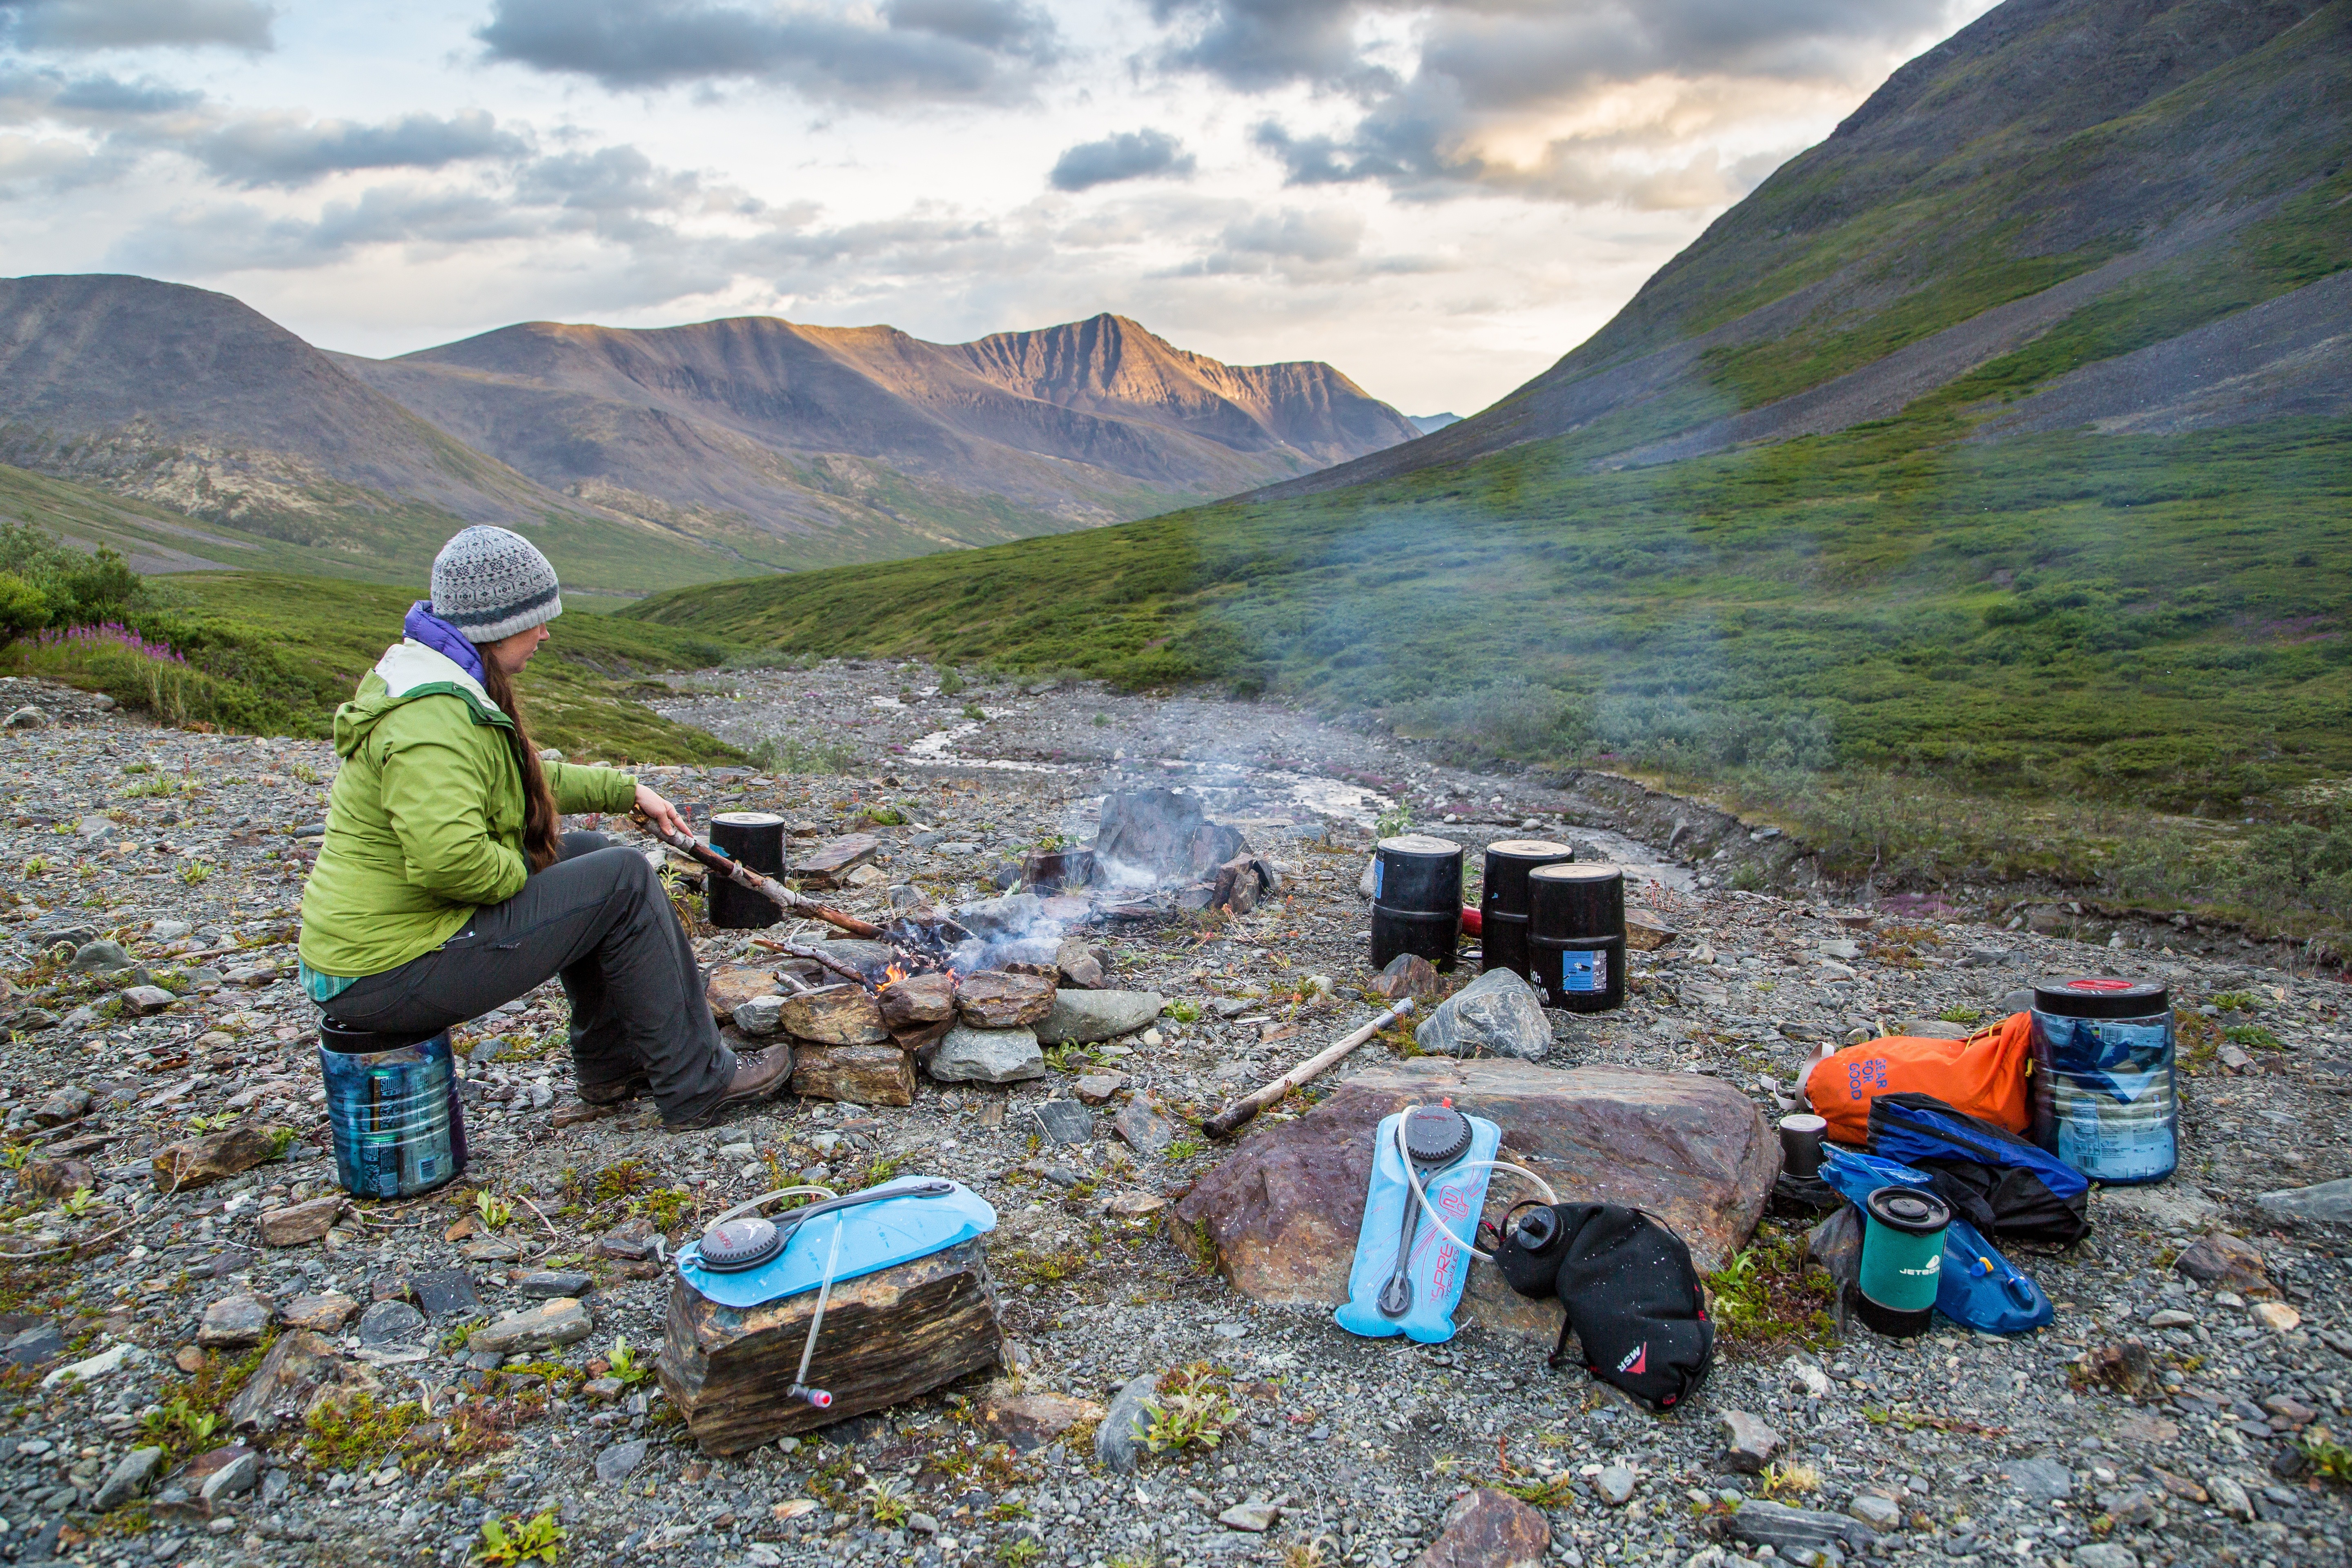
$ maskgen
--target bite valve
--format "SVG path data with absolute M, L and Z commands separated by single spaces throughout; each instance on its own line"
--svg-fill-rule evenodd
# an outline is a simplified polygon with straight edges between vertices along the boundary
M 788 1388 L 787 1396 L 802 1398 L 814 1408 L 823 1410 L 830 1407 L 834 1397 L 830 1391 L 795 1384 Z

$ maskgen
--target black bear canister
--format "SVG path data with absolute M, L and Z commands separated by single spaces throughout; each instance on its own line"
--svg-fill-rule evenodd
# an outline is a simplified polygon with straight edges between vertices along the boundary
M 1573 1012 L 1589 1013 L 1622 1008 L 1624 1001 L 1626 952 L 1623 876 L 1621 867 L 1602 864 L 1554 864 L 1534 868 L 1528 874 L 1530 918 L 1528 941 L 1533 981 L 1545 990 L 1549 1005 Z
M 1370 962 L 1374 970 L 1381 969 L 1400 954 L 1418 954 L 1443 971 L 1454 968 L 1461 928 L 1464 853 L 1462 845 L 1427 835 L 1409 834 L 1380 839 L 1374 853 Z
M 1538 868 L 1573 860 L 1570 846 L 1546 840 L 1511 839 L 1491 843 L 1485 851 L 1481 901 L 1483 969 L 1507 969 L 1534 983 L 1528 943 L 1530 908 L 1529 874 Z
M 714 814 L 710 820 L 709 843 L 755 872 L 779 878 L 784 874 L 785 818 L 773 814 L 746 811 Z M 782 911 L 768 898 L 714 873 L 707 878 L 709 924 L 720 930 L 757 930 L 774 925 Z

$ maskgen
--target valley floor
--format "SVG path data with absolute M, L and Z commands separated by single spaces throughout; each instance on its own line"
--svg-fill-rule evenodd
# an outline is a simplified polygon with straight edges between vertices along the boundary
M 1265 706 L 1112 698 L 1088 688 L 925 692 L 919 667 L 830 665 L 810 672 L 703 672 L 663 710 L 759 752 L 768 769 L 647 769 L 656 788 L 704 809 L 770 808 L 823 837 L 887 805 L 885 878 L 841 900 L 878 914 L 892 882 L 969 900 L 1047 834 L 1084 840 L 1108 780 L 1196 785 L 1286 874 L 1286 898 L 1228 923 L 1150 927 L 1111 939 L 1117 985 L 1196 1005 L 1064 1068 L 1114 1068 L 1172 1117 L 1202 1113 L 1370 1016 L 1359 877 L 1374 817 L 1408 796 L 1421 825 L 1473 845 L 1540 830 L 1632 864 L 1638 898 L 1682 934 L 1637 962 L 1630 1005 L 1601 1019 L 1556 1016 L 1549 1066 L 1616 1065 L 1717 1076 L 1776 1115 L 1805 1056 L 1846 1033 L 2001 1009 L 2030 976 L 2083 971 L 2167 979 L 2203 1042 L 2184 1081 L 2183 1166 L 2165 1185 L 2095 1193 L 2092 1237 L 2063 1255 L 2012 1254 L 2060 1305 L 2053 1327 L 2012 1343 L 1942 1329 L 1923 1339 L 1729 1342 L 1702 1394 L 1670 1419 L 1638 1413 L 1529 1343 L 1472 1328 L 1435 1348 L 1350 1339 L 1319 1309 L 1260 1307 L 1196 1268 L 1148 1209 L 1213 1167 L 1223 1150 L 1183 1137 L 1155 1154 L 1112 1139 L 1041 1149 L 1034 1107 L 1072 1089 L 1066 1071 L 1009 1088 L 921 1083 L 908 1110 L 784 1100 L 698 1134 L 665 1134 L 647 1108 L 593 1118 L 575 1103 L 554 986 L 475 1024 L 466 1099 L 476 1161 L 462 1186 L 411 1205 L 367 1204 L 317 1243 L 265 1247 L 257 1216 L 331 1189 L 308 1004 L 290 979 L 304 849 L 336 763 L 326 745 L 163 731 L 54 686 L 0 684 L 0 709 L 41 708 L 50 725 L 0 731 L 8 796 L 0 949 L 13 1044 L 0 1083 L 10 1137 L 80 1147 L 99 1191 L 79 1213 L 19 1187 L 0 1216 L 0 1301 L 19 1331 L 58 1330 L 58 1365 L 124 1352 L 79 1381 L 0 1371 L 0 1558 L 102 1564 L 465 1563 L 489 1520 L 553 1516 L 568 1563 L 1163 1565 L 1261 1561 L 1399 1568 L 1430 1546 L 1459 1495 L 1495 1483 L 1535 1496 L 1558 1563 L 1732 1564 L 1756 1550 L 1710 1534 L 1709 1520 L 1764 1484 L 1724 1467 L 1724 1413 L 1744 1410 L 1780 1432 L 1780 1494 L 1801 1506 L 1895 1520 L 1867 1556 L 1901 1564 L 2336 1563 L 2347 1558 L 2352 1493 L 2297 1468 L 2297 1440 L 2352 1424 L 2352 1229 L 2284 1222 L 2255 1205 L 2259 1194 L 2352 1176 L 2352 1026 L 2341 982 L 2246 963 L 1882 912 L 1848 957 L 1840 907 L 1732 890 L 1664 848 L 1656 817 L 1523 780 L 1482 780 L 1426 766 L 1407 747 Z M 633 1218 L 664 1221 L 672 1245 L 782 1171 L 849 1189 L 890 1163 L 967 1183 L 999 1211 L 988 1252 L 1021 1367 L 737 1460 L 699 1456 L 655 1384 L 603 1384 L 621 1337 L 650 1363 L 669 1286 L 657 1266 L 616 1259 L 604 1239 Z M 161 1493 L 110 1514 L 90 1501 L 121 1457 L 160 1435 L 190 1459 L 231 1436 L 197 1428 L 253 1357 L 248 1344 L 198 1345 L 200 1327 L 337 1291 L 356 1307 L 415 1295 L 473 1297 L 430 1318 L 375 1310 L 327 1338 L 377 1384 L 378 1418 L 333 1444 L 293 1427 L 256 1435 L 258 1485 L 205 1510 Z M 1228 1370 L 1241 1417 L 1213 1451 L 1148 1458 L 1131 1477 L 1102 1468 L 1082 1430 L 1024 1453 L 990 1448 L 1005 1397 L 1053 1392 L 1104 1404 L 1129 1378 L 1205 1360 Z M 530 1271 L 583 1273 L 590 1337 L 520 1365 L 467 1351 L 453 1329 L 527 1306 Z M 297 1130 L 284 1160 L 195 1190 L 158 1190 L 151 1154 L 242 1115 Z M 2168 1265 L 2214 1228 L 2252 1240 L 2298 1322 L 2284 1332 Z M 2129 1337 L 2156 1352 L 2160 1384 L 2137 1403 L 2069 1376 L 2086 1353 Z M 1288 1038 L 1246 1018 L 1251 1005 L 1319 973 L 1335 991 Z M 44 954 L 112 934 L 149 973 L 75 977 Z M 513 1202 L 495 1234 L 449 1237 L 479 1186 Z M 2278 1042 L 2223 1065 L 2208 1024 L 2244 1021 Z M 87 1115 L 49 1135 L 37 1106 L 69 1086 L 92 1096 Z M 142 978 L 177 995 L 144 1017 L 119 1002 Z M 746 935 L 710 934 L 707 962 L 755 957 Z M 89 1258 L 5 1258 L 114 1233 Z M 1760 1251 L 1801 1239 L 1801 1228 L 1768 1219 Z M 1219 1522 L 1255 1501 L 1263 1532 Z M 1389 1058 L 1375 1042 L 1339 1075 Z

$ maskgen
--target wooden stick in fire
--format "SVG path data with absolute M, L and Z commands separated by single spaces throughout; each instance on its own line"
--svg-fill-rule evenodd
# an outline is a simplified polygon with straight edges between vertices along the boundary
M 693 858 L 703 866 L 768 899 L 793 913 L 824 921 L 855 936 L 870 940 L 882 938 L 881 928 L 813 900 L 773 879 L 745 868 L 740 862 L 691 835 L 667 832 L 638 815 L 636 821 L 663 843 Z
M 1236 1100 L 1202 1122 L 1202 1131 L 1218 1139 L 1232 1135 L 1267 1107 L 1279 1101 L 1294 1089 L 1318 1076 L 1383 1029 L 1414 1011 L 1415 1003 L 1408 996 L 1372 1020 L 1254 1092 Z
M 871 991 L 878 992 L 878 988 L 858 970 L 816 949 L 766 938 L 752 938 L 753 944 L 766 951 L 812 962 Z

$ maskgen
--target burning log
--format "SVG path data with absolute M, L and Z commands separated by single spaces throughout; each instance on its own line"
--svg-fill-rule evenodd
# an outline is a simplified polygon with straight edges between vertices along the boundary
M 661 842 L 687 855 L 711 870 L 764 896 L 793 913 L 824 921 L 856 937 L 873 939 L 882 937 L 882 929 L 851 915 L 822 904 L 783 886 L 781 882 L 749 869 L 735 859 L 689 834 L 672 834 L 639 817 L 638 821 Z M 804 950 L 794 955 L 810 956 Z
M 1229 1137 L 1268 1106 L 1277 1102 L 1294 1089 L 1324 1072 L 1384 1028 L 1412 1012 L 1416 1004 L 1408 996 L 1379 1016 L 1252 1093 L 1235 1100 L 1202 1122 L 1202 1131 L 1214 1138 Z

